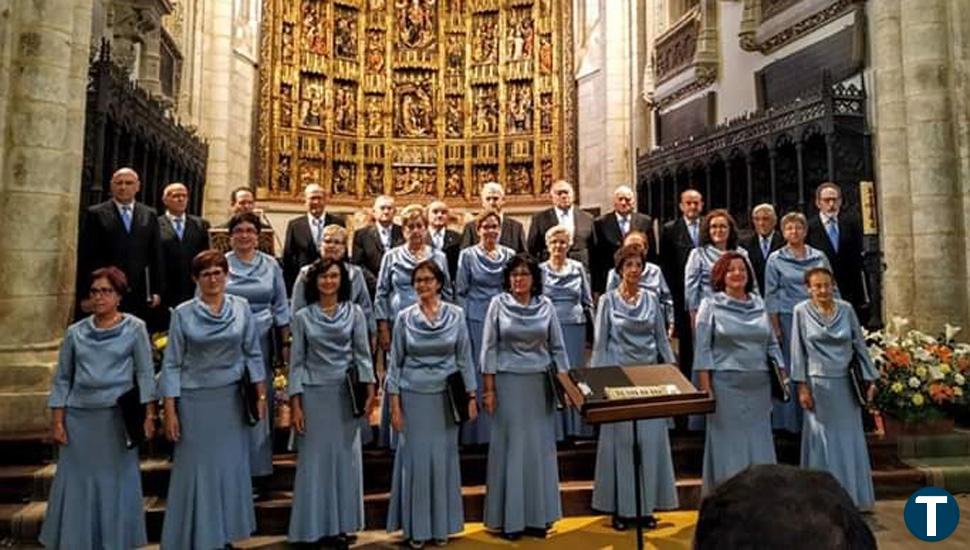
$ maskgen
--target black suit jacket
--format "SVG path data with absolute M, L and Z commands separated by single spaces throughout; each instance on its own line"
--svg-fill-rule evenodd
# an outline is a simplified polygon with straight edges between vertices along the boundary
M 755 230 L 749 234 L 741 237 L 738 244 L 745 249 L 748 253 L 751 266 L 755 272 L 755 276 L 762 293 L 765 293 L 765 271 L 767 258 L 762 253 L 760 237 Z M 774 230 L 772 234 L 769 253 L 779 249 L 785 245 L 785 241 L 778 230 Z
M 575 205 L 573 211 L 573 220 L 574 228 L 573 243 L 567 256 L 581 262 L 589 271 L 590 263 L 590 256 L 596 245 L 593 227 L 594 220 L 592 216 Z M 548 259 L 548 251 L 545 238 L 546 232 L 551 228 L 559 224 L 559 220 L 554 208 L 549 208 L 535 214 L 532 218 L 528 235 L 528 251 L 541 262 Z
M 443 248 L 441 250 L 446 256 L 449 270 L 450 280 L 454 282 L 457 269 L 458 258 L 461 250 L 460 243 L 460 236 L 458 232 L 445 228 Z M 429 227 L 426 242 L 432 246 L 432 240 L 431 235 L 432 231 Z
M 352 262 L 360 266 L 370 276 L 367 280 L 368 288 L 372 298 L 374 297 L 375 287 L 380 268 L 382 258 L 387 251 L 381 242 L 380 236 L 376 224 L 371 224 L 355 231 L 353 241 Z M 391 231 L 392 248 L 398 246 L 404 242 L 403 232 L 400 225 L 394 224 Z
M 527 252 L 524 229 L 521 223 L 504 214 L 502 217 L 502 223 L 499 243 L 512 249 L 517 253 Z M 460 248 L 464 249 L 470 246 L 477 244 L 478 240 L 477 232 L 474 219 L 466 223 L 462 232 Z
M 668 222 L 663 227 L 660 249 L 661 266 L 674 299 L 676 312 L 684 311 L 684 271 L 689 256 L 694 247 L 686 223 L 682 216 Z
M 161 296 L 161 304 L 166 308 L 172 308 L 194 296 L 195 284 L 192 279 L 191 266 L 193 258 L 199 253 L 210 248 L 209 233 L 210 225 L 208 221 L 199 217 L 186 214 L 182 239 L 179 239 L 172 223 L 168 217 L 164 215 L 158 217 L 159 230 L 163 272 L 166 283 L 165 293 Z
M 147 298 L 149 293 L 164 296 L 166 292 L 166 282 L 162 268 L 159 227 L 156 210 L 136 202 L 133 207 L 130 231 L 126 231 L 118 208 L 111 199 L 88 208 L 83 220 L 79 245 L 78 299 L 86 298 L 90 281 L 89 276 L 92 271 L 101 267 L 113 265 L 121 269 L 128 279 L 129 292 L 122 298 L 121 309 L 144 319 L 148 316 Z
M 833 269 L 837 285 L 843 299 L 853 304 L 857 311 L 867 304 L 863 280 L 863 235 L 859 219 L 849 212 L 841 212 L 838 217 L 839 235 L 839 248 L 837 254 L 833 248 L 818 214 L 809 217 L 807 240 L 809 245 L 822 251 L 826 254 Z M 860 322 L 865 323 L 866 319 L 860 317 Z
M 314 241 L 312 229 L 306 214 L 292 219 L 288 222 L 285 237 L 283 255 L 283 269 L 286 288 L 291 290 L 300 269 L 304 266 L 314 261 L 320 257 L 319 250 Z M 344 226 L 344 219 L 326 212 L 323 221 L 325 226 L 333 224 Z
M 595 242 L 594 266 L 591 271 L 593 290 L 600 293 L 604 292 L 609 271 L 614 267 L 614 254 L 622 245 L 623 238 L 615 212 L 611 211 L 595 220 L 594 224 Z M 630 231 L 640 231 L 646 234 L 649 240 L 649 248 L 647 252 L 647 261 L 656 262 L 656 249 L 653 232 L 653 222 L 649 215 L 633 212 L 630 216 Z

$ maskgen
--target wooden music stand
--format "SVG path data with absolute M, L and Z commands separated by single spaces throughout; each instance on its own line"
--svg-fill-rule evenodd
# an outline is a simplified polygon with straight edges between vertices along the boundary
M 691 414 L 703 414 L 713 412 L 716 400 L 706 392 L 698 390 L 683 375 L 676 365 L 662 364 L 588 368 L 576 369 L 558 374 L 558 380 L 573 404 L 579 408 L 584 419 L 591 424 L 600 424 L 627 421 L 633 422 L 633 458 L 635 485 L 637 548 L 643 550 L 643 537 L 641 497 L 641 469 L 642 456 L 637 433 L 637 420 L 659 418 Z M 667 388 L 673 386 L 673 392 L 657 396 L 609 399 L 605 388 L 625 388 L 638 387 Z

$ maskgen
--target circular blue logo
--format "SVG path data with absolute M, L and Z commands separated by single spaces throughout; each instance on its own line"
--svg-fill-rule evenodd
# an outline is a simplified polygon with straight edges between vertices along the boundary
M 933 542 L 945 540 L 954 532 L 959 522 L 960 516 L 959 506 L 952 495 L 944 489 L 936 487 L 925 487 L 912 494 L 906 502 L 903 515 L 905 523 L 910 533 L 922 541 Z

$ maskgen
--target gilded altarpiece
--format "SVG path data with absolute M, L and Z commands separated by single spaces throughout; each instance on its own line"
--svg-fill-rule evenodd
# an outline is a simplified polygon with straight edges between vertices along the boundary
M 333 204 L 364 205 L 381 192 L 420 202 L 443 197 L 457 205 L 475 205 L 481 184 L 494 179 L 504 184 L 511 203 L 546 203 L 545 193 L 556 178 L 575 180 L 575 85 L 573 75 L 571 3 L 554 0 L 263 0 L 258 148 L 261 159 L 257 187 L 260 198 L 299 200 L 303 186 L 318 181 L 329 191 Z

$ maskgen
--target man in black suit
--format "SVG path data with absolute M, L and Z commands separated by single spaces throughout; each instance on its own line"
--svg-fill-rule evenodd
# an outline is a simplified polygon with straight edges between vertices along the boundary
M 454 282 L 457 269 L 458 258 L 460 251 L 460 237 L 459 233 L 447 227 L 450 214 L 449 206 L 444 201 L 434 201 L 427 206 L 427 214 L 430 225 L 426 240 L 433 248 L 445 254 L 448 263 L 450 278 Z
M 121 309 L 148 321 L 149 312 L 160 304 L 162 295 L 167 291 L 161 264 L 161 251 L 157 215 L 155 210 L 134 200 L 140 188 L 139 175 L 132 168 L 121 168 L 113 174 L 110 183 L 111 199 L 88 208 L 82 223 L 79 244 L 78 297 L 87 297 L 90 273 L 97 268 L 113 265 L 121 269 L 128 279 L 129 292 L 122 298 Z M 86 304 L 82 300 L 80 310 L 84 310 Z
M 528 251 L 541 262 L 549 258 L 545 237 L 548 230 L 557 225 L 563 225 L 571 229 L 573 242 L 567 257 L 580 261 L 588 271 L 590 267 L 590 256 L 595 247 L 595 238 L 593 230 L 593 217 L 574 205 L 574 191 L 571 184 L 564 180 L 559 180 L 552 184 L 550 193 L 553 203 L 552 207 L 536 213 L 531 220 L 528 239 Z
M 681 192 L 679 207 L 682 216 L 666 223 L 663 228 L 660 249 L 661 264 L 664 275 L 673 296 L 675 311 L 675 327 L 679 344 L 679 365 L 682 372 L 689 376 L 692 368 L 693 352 L 692 323 L 685 304 L 684 287 L 684 276 L 685 266 L 691 251 L 700 244 L 701 213 L 704 207 L 702 194 L 693 188 Z
M 162 307 L 160 317 L 164 325 L 168 325 L 168 310 L 189 299 L 194 296 L 195 286 L 191 273 L 192 260 L 199 253 L 209 248 L 209 222 L 201 217 L 187 214 L 188 189 L 181 183 L 171 183 L 164 188 L 162 200 L 166 207 L 166 213 L 158 218 L 163 271 L 166 284 L 165 292 L 161 297 Z
M 754 207 L 752 211 L 752 222 L 754 229 L 752 233 L 741 238 L 738 243 L 748 252 L 751 265 L 755 272 L 755 276 L 762 294 L 765 290 L 765 270 L 767 258 L 771 253 L 785 245 L 785 241 L 780 232 L 776 229 L 777 217 L 774 207 L 767 202 Z
M 383 194 L 374 201 L 373 214 L 375 222 L 359 229 L 354 232 L 352 255 L 352 262 L 360 266 L 368 277 L 368 289 L 373 299 L 381 262 L 385 252 L 403 243 L 404 239 L 401 226 L 392 222 L 396 211 L 394 198 Z
M 481 191 L 481 197 L 483 209 L 488 210 L 493 210 L 499 214 L 502 220 L 501 231 L 499 243 L 512 249 L 517 253 L 526 252 L 525 233 L 521 223 L 503 214 L 502 210 L 504 203 L 504 190 L 501 185 L 496 182 L 488 182 L 483 185 Z M 478 238 L 474 220 L 465 223 L 461 238 L 461 249 L 477 244 Z
M 624 238 L 631 231 L 639 231 L 647 235 L 650 243 L 647 255 L 649 261 L 656 261 L 651 217 L 634 211 L 634 195 L 631 187 L 623 185 L 617 188 L 613 195 L 613 211 L 605 214 L 594 221 L 595 247 L 593 256 L 594 264 L 591 269 L 592 286 L 595 293 L 604 293 L 608 274 L 614 265 L 614 255 L 621 246 Z
M 832 182 L 824 182 L 816 190 L 816 205 L 819 215 L 810 217 L 808 224 L 807 244 L 824 252 L 833 268 L 836 282 L 842 298 L 852 304 L 862 324 L 867 321 L 869 302 L 865 287 L 863 261 L 863 235 L 859 219 L 848 212 L 841 211 L 842 195 L 840 187 Z
M 287 226 L 283 254 L 283 264 L 284 278 L 287 289 L 291 289 L 300 270 L 304 266 L 314 261 L 320 257 L 319 246 L 324 227 L 331 224 L 344 225 L 344 220 L 330 213 L 325 212 L 325 198 L 323 188 L 317 184 L 308 184 L 304 190 L 305 202 L 307 213 L 296 218 L 290 220 Z

